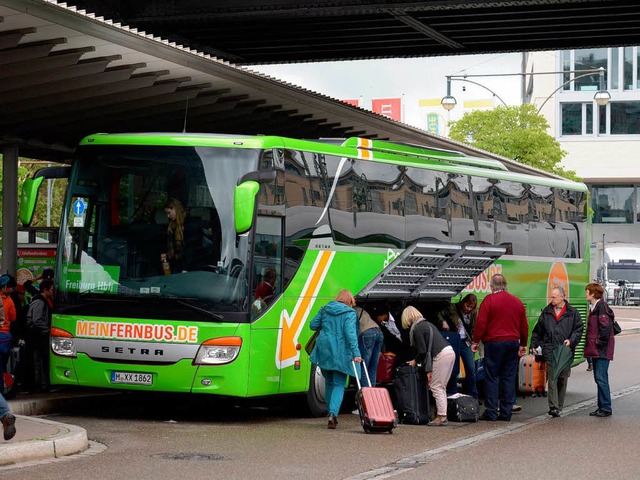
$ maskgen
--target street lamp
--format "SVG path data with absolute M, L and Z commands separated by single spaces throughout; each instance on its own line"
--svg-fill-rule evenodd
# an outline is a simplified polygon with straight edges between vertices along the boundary
M 599 88 L 593 97 L 598 106 L 604 106 L 608 104 L 611 98 L 610 94 L 605 88 L 604 76 L 605 72 L 605 68 L 601 67 L 597 69 L 573 70 L 554 72 L 511 73 L 501 74 L 458 75 L 452 75 L 446 76 L 447 82 L 447 95 L 441 99 L 441 104 L 445 110 L 450 111 L 457 105 L 457 101 L 451 94 L 451 81 L 461 81 L 474 84 L 487 90 L 500 100 L 506 107 L 506 102 L 496 93 L 484 85 L 468 79 L 468 77 L 484 77 L 507 76 L 514 76 L 533 75 L 579 73 L 581 74 L 576 76 L 565 82 L 552 92 L 544 101 L 538 109 L 538 114 L 543 107 L 554 94 L 565 86 L 574 81 L 591 75 L 597 72 L 599 75 Z

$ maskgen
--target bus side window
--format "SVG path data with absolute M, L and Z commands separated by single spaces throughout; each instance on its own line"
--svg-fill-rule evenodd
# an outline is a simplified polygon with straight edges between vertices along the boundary
M 283 250 L 283 218 L 281 217 L 259 215 L 257 218 L 256 227 L 254 253 L 254 267 L 252 287 L 254 301 L 252 311 L 259 313 L 276 297 L 282 292 L 283 284 L 282 268 Z

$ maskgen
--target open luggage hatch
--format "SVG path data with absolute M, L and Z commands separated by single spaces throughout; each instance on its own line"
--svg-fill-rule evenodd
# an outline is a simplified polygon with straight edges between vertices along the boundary
M 424 241 L 417 241 L 405 250 L 384 270 L 358 293 L 357 298 L 384 299 L 398 298 L 429 299 L 449 299 L 458 294 L 497 259 L 505 253 L 506 249 L 502 247 L 489 245 L 467 244 L 463 245 L 431 243 Z

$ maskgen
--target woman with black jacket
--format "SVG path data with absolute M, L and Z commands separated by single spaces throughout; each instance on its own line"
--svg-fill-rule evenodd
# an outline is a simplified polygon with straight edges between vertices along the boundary
M 406 362 L 414 366 L 420 365 L 427 375 L 427 381 L 435 399 L 437 410 L 437 415 L 433 422 L 429 422 L 429 426 L 444 426 L 448 424 L 447 415 L 447 399 L 446 386 L 452 371 L 456 356 L 454 350 L 442 336 L 435 326 L 425 320 L 423 316 L 415 307 L 410 306 L 404 309 L 401 317 L 403 329 L 410 328 L 410 344 L 417 349 L 417 354 L 414 360 Z

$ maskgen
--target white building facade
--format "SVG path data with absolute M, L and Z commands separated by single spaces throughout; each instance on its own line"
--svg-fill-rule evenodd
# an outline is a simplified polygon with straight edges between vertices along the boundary
M 618 47 L 535 53 L 531 57 L 534 72 L 568 71 L 605 68 L 605 87 L 612 97 L 606 106 L 598 106 L 593 97 L 599 87 L 598 73 L 581 78 L 562 86 L 567 81 L 581 74 L 534 75 L 532 101 L 539 106 L 546 102 L 540 111 L 547 119 L 552 133 L 567 153 L 562 163 L 564 167 L 577 173 L 590 188 L 593 213 L 592 242 L 595 248 L 593 258 L 597 264 L 603 243 L 623 242 L 640 243 L 640 47 Z

